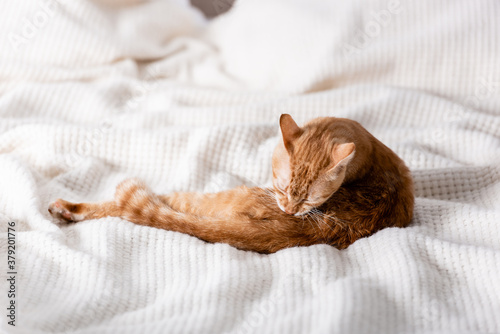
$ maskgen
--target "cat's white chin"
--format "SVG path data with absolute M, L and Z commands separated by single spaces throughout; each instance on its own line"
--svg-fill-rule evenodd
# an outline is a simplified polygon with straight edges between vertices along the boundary
M 311 211 L 309 210 L 310 211 L 298 212 L 293 215 L 295 216 L 301 216 L 305 215 Z
M 281 210 L 285 213 L 295 216 L 302 216 L 310 212 L 310 210 L 301 212 L 299 212 L 292 214 L 288 213 L 285 209 L 278 200 L 277 203 L 277 204 L 280 209 Z

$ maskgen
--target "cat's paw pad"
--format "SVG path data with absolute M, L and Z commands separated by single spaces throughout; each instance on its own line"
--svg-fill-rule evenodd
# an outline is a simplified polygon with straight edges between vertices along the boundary
M 72 212 L 71 206 L 75 205 L 66 201 L 59 199 L 48 205 L 48 210 L 51 215 L 56 218 L 64 220 L 68 222 L 74 222 L 82 220 L 81 216 Z

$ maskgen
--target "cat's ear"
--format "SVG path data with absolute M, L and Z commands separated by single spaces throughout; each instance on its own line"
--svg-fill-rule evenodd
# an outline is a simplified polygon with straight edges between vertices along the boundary
M 284 145 L 286 149 L 290 152 L 293 147 L 293 143 L 296 139 L 302 135 L 303 131 L 296 123 L 293 119 L 289 114 L 282 114 L 279 121 Z
M 334 167 L 333 167 L 327 171 L 327 176 L 329 180 L 344 179 L 345 175 L 346 168 L 349 162 L 351 161 L 355 154 L 355 144 L 351 142 L 352 143 L 347 143 L 336 145 L 333 152 L 333 160 L 335 163 Z

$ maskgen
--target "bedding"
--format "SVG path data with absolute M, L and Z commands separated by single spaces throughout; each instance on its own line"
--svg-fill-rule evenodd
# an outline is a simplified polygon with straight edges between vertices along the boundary
M 1 333 L 171 333 L 500 333 L 500 33 L 500 6 L 497 1 L 435 0 L 390 1 L 238 0 L 230 11 L 210 21 L 185 0 L 142 1 L 138 0 L 23 0 L 0 3 L 0 153 L 1 289 Z M 224 244 L 209 244 L 184 234 L 140 226 L 114 217 L 72 224 L 59 224 L 47 212 L 48 203 L 59 197 L 76 202 L 110 199 L 117 184 L 128 176 L 142 178 L 155 192 L 192 191 L 219 191 L 243 184 L 248 186 L 271 185 L 271 153 L 279 137 L 278 118 L 288 112 L 300 123 L 321 115 L 355 119 L 398 154 L 409 165 L 415 181 L 416 201 L 414 217 L 408 229 L 387 228 L 340 251 L 327 245 L 286 249 L 270 256 L 241 251 Z M 15 240 L 15 267 L 8 268 L 9 240 Z M 15 327 L 8 323 L 12 300 L 15 304 Z M 223 7 L 222 0 L 213 0 L 214 9 Z M 14 285 L 15 298 L 7 296 Z

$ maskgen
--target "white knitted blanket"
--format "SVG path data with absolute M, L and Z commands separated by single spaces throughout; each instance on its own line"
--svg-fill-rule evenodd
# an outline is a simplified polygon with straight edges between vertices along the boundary
M 500 3 L 496 0 L 329 1 L 319 0 L 238 0 L 235 8 L 213 21 L 208 21 L 185 0 L 20 0 L 0 2 L 0 269 L 0 333 L 126 333 L 500 333 L 500 49 Z M 277 118 L 284 112 L 292 114 L 299 123 L 318 116 L 340 116 L 357 120 L 404 159 L 414 174 L 417 198 L 414 218 L 410 227 L 385 229 L 341 251 L 326 245 L 288 249 L 269 256 L 240 251 L 224 244 L 209 244 L 187 235 L 135 225 L 115 217 L 66 225 L 57 223 L 46 210 L 49 202 L 59 197 L 75 201 L 110 200 L 118 183 L 126 177 L 140 177 L 157 192 L 223 190 L 239 185 L 270 185 L 270 157 L 278 138 Z M 15 267 L 8 267 L 8 222 L 15 222 Z M 15 301 L 15 327 L 8 324 L 11 302 Z M 226 0 L 213 0 L 214 8 L 222 8 Z

